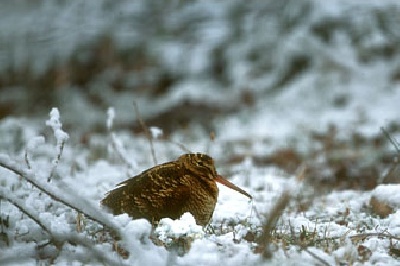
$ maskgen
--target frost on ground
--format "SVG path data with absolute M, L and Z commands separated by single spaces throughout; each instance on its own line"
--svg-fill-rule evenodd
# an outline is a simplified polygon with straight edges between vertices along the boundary
M 41 1 L 5 1 L 0 9 L 0 241 L 0 264 L 117 265 L 262 265 L 266 264 L 293 265 L 378 264 L 399 265 L 399 176 L 397 139 L 399 139 L 398 104 L 400 100 L 399 33 L 400 4 L 398 0 L 319 1 L 315 0 L 253 1 L 132 1 L 88 0 L 39 2 Z M 146 220 L 130 220 L 126 215 L 114 217 L 98 205 L 102 197 L 118 183 L 159 163 L 173 160 L 189 150 L 208 153 L 215 159 L 218 172 L 253 195 L 253 200 L 222 186 L 211 224 L 205 228 L 196 227 L 189 213 L 177 221 L 165 219 L 154 231 Z M 145 133 L 133 106 L 135 100 L 149 128 Z
M 63 154 L 54 171 L 54 178 L 48 181 L 48 174 L 54 166 L 54 144 L 48 145 L 49 140 L 36 136 L 30 136 L 26 151 L 11 158 L 3 153 L 0 157 L 1 197 L 1 246 L 0 261 L 2 265 L 44 263 L 61 265 L 74 263 L 120 265 L 218 265 L 225 262 L 231 265 L 296 264 L 316 264 L 329 265 L 347 263 L 398 264 L 400 222 L 397 197 L 400 188 L 396 185 L 382 185 L 371 191 L 333 190 L 328 193 L 317 193 L 316 188 L 307 184 L 304 171 L 293 175 L 288 175 L 274 167 L 256 167 L 248 160 L 231 166 L 231 181 L 247 190 L 254 198 L 250 201 L 243 195 L 221 185 L 218 201 L 211 223 L 205 228 L 198 226 L 190 213 L 186 213 L 179 220 L 162 219 L 155 229 L 145 220 L 131 220 L 126 214 L 115 217 L 99 207 L 99 202 L 103 195 L 117 183 L 125 179 L 130 165 L 120 157 L 111 156 L 119 151 L 108 148 L 107 142 L 120 141 L 116 132 L 113 140 L 104 135 L 104 147 L 111 155 L 107 158 L 92 161 L 90 151 L 80 151 L 67 144 Z M 275 207 L 284 195 L 289 195 L 289 202 L 276 214 Z M 60 125 L 58 116 L 53 109 L 52 117 L 55 125 Z M 385 208 L 387 204 L 389 210 L 383 214 L 373 208 Z M 152 161 L 150 156 L 148 162 L 138 166 L 144 168 Z M 53 134 L 56 139 L 68 135 L 64 134 Z M 272 221 L 266 234 L 266 221 Z M 374 207 L 373 199 L 378 200 L 380 205 Z M 168 152 L 177 152 L 175 147 Z

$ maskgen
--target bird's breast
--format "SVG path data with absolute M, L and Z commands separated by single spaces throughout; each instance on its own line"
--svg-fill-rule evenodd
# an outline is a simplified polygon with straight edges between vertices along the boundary
M 198 224 L 203 225 L 207 225 L 212 216 L 216 205 L 218 193 L 218 188 L 215 182 L 211 181 L 207 181 L 196 179 L 190 179 L 190 196 L 188 200 L 185 205 L 184 212 L 190 212 L 195 218 Z

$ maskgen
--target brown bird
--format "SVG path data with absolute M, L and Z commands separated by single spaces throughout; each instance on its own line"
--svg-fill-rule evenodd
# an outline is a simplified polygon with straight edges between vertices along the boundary
M 109 208 L 115 215 L 126 213 L 134 219 L 144 218 L 153 223 L 158 221 L 163 218 L 179 219 L 186 212 L 190 212 L 194 217 L 198 225 L 204 226 L 208 224 L 213 214 L 217 200 L 218 192 L 216 181 L 250 198 L 253 198 L 248 193 L 234 185 L 223 177 L 217 174 L 213 159 L 209 156 L 204 154 L 196 153 L 194 154 L 185 154 L 181 156 L 175 161 L 164 163 L 144 171 L 140 174 L 117 185 L 115 189 L 109 191 L 101 202 L 105 206 Z

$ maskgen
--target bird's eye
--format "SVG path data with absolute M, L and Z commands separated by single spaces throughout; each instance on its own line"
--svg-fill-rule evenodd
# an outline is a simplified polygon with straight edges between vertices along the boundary
M 197 166 L 204 166 L 203 162 L 202 161 L 198 161 L 197 164 Z

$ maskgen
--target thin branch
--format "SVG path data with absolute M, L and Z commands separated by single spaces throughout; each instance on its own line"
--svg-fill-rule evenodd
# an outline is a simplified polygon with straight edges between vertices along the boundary
M 133 101 L 134 109 L 135 112 L 138 120 L 141 126 L 144 131 L 147 138 L 150 144 L 151 152 L 153 160 L 153 162 L 156 166 L 158 164 L 157 161 L 154 149 L 153 143 L 153 139 L 152 135 L 149 130 L 141 116 L 138 105 L 137 104 L 135 101 Z
M 328 266 L 330 266 L 330 264 L 326 261 L 320 257 L 318 256 L 317 255 L 306 248 L 307 249 L 303 249 L 303 251 L 304 251 L 310 255 L 320 263 L 323 265 Z
M 74 232 L 70 232 L 67 234 L 59 234 L 53 235 L 53 240 L 54 240 L 60 243 L 68 242 L 72 245 L 80 245 L 87 248 L 99 261 L 104 263 L 107 265 L 129 265 L 122 262 L 124 261 L 112 258 L 105 253 L 104 250 L 100 250 L 94 246 L 94 243 L 83 236 L 75 233 Z
M 382 132 L 384 135 L 394 147 L 396 150 L 399 156 L 400 154 L 400 152 L 399 143 L 391 137 L 388 131 L 383 127 L 380 128 Z
M 28 151 L 26 148 L 25 153 L 25 161 L 28 168 L 28 169 L 32 169 L 29 158 Z
M 103 250 L 101 251 L 94 247 L 94 243 L 83 236 L 71 231 L 65 234 L 61 234 L 54 232 L 44 224 L 36 213 L 23 202 L 22 200 L 15 197 L 10 193 L 5 193 L 4 189 L 0 189 L 0 194 L 4 199 L 8 201 L 25 214 L 43 229 L 50 237 L 49 242 L 57 246 L 67 242 L 73 245 L 80 245 L 87 248 L 99 261 L 104 262 L 108 265 L 114 265 L 121 264 L 121 261 L 116 261 L 108 256 L 104 252 Z
M 2 198 L 8 201 L 17 208 L 23 213 L 25 214 L 37 224 L 42 228 L 42 230 L 49 234 L 51 234 L 51 230 L 44 225 L 40 220 L 40 219 L 32 209 L 28 208 L 24 202 L 20 199 L 16 197 L 11 193 L 6 193 L 4 189 L 0 188 L 0 194 Z
M 113 131 L 113 127 L 115 114 L 115 111 L 113 107 L 109 107 L 107 113 L 107 119 L 106 124 L 111 144 L 111 146 L 115 153 L 123 163 L 127 165 L 128 169 L 129 170 L 133 169 L 137 169 L 136 162 L 135 165 L 127 159 L 126 153 L 123 147 L 119 141 L 116 135 Z
M 51 127 L 53 131 L 54 136 L 57 142 L 57 147 L 58 151 L 55 160 L 53 160 L 53 166 L 51 170 L 47 179 L 47 182 L 50 182 L 52 177 L 53 176 L 55 172 L 63 152 L 65 142 L 69 137 L 68 133 L 64 132 L 62 129 L 62 124 L 60 121 L 60 114 L 58 108 L 54 107 L 53 107 L 49 114 L 50 118 L 46 121 L 46 125 Z
M 213 130 L 211 133 L 210 131 L 209 137 L 209 141 L 207 142 L 207 146 L 206 150 L 207 154 L 210 154 L 211 147 L 214 142 L 215 138 L 215 133 Z
M 117 138 L 114 132 L 110 131 L 109 133 L 111 141 L 111 145 L 116 154 L 123 163 L 127 165 L 128 169 L 136 169 L 137 171 L 137 167 L 135 167 L 126 157 L 122 151 L 120 146 L 119 146 L 117 142 Z
M 34 137 L 28 140 L 25 150 L 25 162 L 28 168 L 28 169 L 32 169 L 30 154 L 37 146 L 37 145 L 45 143 L 45 141 L 44 137 L 40 136 L 36 136 L 38 137 Z
M 171 140 L 172 141 L 168 141 L 171 143 L 176 145 L 183 151 L 187 153 L 192 153 L 192 151 L 187 148 L 186 147 L 184 144 L 177 142 L 175 142 Z
M 370 237 L 386 238 L 398 240 L 399 242 L 400 238 L 392 235 L 388 233 L 362 233 L 360 234 L 355 235 L 348 237 L 352 240 L 357 240 L 364 239 Z
M 32 185 L 51 197 L 54 200 L 60 202 L 65 205 L 73 209 L 78 212 L 83 213 L 87 217 L 92 220 L 97 222 L 103 226 L 108 228 L 117 236 L 119 236 L 119 230 L 117 226 L 106 218 L 99 209 L 94 207 L 90 202 L 83 198 L 81 198 L 64 184 L 62 190 L 60 190 L 55 187 L 49 185 L 49 183 L 39 180 L 32 171 L 28 170 L 22 169 L 18 167 L 17 163 L 13 162 L 4 156 L 0 156 L 0 167 L 7 169 L 19 176 L 21 176 L 26 179 L 26 181 L 32 184 Z M 71 202 L 79 202 L 80 206 L 78 206 Z M 68 191 L 70 193 L 65 193 Z
M 64 138 L 58 146 L 58 153 L 55 160 L 52 161 L 53 165 L 50 173 L 47 179 L 47 182 L 50 182 L 55 173 L 56 170 L 61 158 L 63 151 L 65 143 L 65 142 Z

